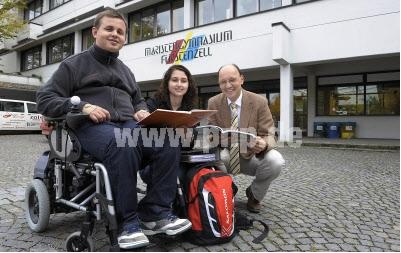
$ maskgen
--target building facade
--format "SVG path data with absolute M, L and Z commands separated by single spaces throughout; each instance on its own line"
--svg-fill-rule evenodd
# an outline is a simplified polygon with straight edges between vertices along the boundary
M 114 8 L 125 15 L 129 24 L 127 43 L 120 53 L 119 58 L 132 69 L 145 97 L 151 96 L 158 87 L 163 74 L 171 64 L 183 64 L 192 71 L 199 87 L 199 108 L 206 108 L 208 98 L 218 93 L 217 71 L 223 64 L 236 63 L 244 72 L 246 89 L 267 97 L 273 116 L 277 122 L 280 140 L 291 141 L 293 137 L 293 127 L 300 127 L 304 135 L 313 136 L 314 122 L 356 122 L 356 138 L 377 138 L 400 139 L 400 0 L 163 0 L 103 0 L 35 0 L 29 2 L 28 8 L 21 15 L 29 22 L 25 30 L 20 32 L 16 38 L 0 44 L 0 68 L 5 73 L 18 73 L 23 76 L 39 77 L 41 86 L 47 81 L 63 59 L 88 48 L 93 42 L 90 29 L 96 14 L 106 8 Z

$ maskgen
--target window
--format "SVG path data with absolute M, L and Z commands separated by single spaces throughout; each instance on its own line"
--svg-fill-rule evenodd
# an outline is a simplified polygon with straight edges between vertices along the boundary
M 53 9 L 71 0 L 48 0 L 50 1 L 49 8 L 52 9 Z
M 386 73 L 352 75 L 346 76 L 318 77 L 317 96 L 317 116 L 344 115 L 399 115 L 400 97 L 399 72 L 390 72 Z
M 11 112 L 15 112 L 24 113 L 24 103 L 18 102 L 4 101 L 0 101 L 0 110 L 2 111 Z
M 94 44 L 95 40 L 93 36 L 92 35 L 92 29 L 91 27 L 83 30 L 82 31 L 82 51 L 86 50 Z
M 170 22 L 171 18 L 170 13 L 170 4 L 165 4 L 157 7 L 156 22 L 157 31 L 156 34 L 157 36 L 170 33 L 171 24 Z
M 47 63 L 50 64 L 54 63 L 59 62 L 66 58 L 74 53 L 74 34 L 71 34 L 64 37 L 48 42 L 47 47 Z
M 262 11 L 277 8 L 282 6 L 282 0 L 260 0 L 260 11 Z
M 156 5 L 138 12 L 133 13 L 129 15 L 129 42 L 135 42 L 146 39 L 152 38 L 156 36 L 160 36 L 166 34 L 171 33 L 171 31 L 178 31 L 184 29 L 184 16 L 183 12 L 184 0 L 176 0 L 174 1 L 166 1 L 162 4 Z
M 173 32 L 183 30 L 184 28 L 184 1 L 182 0 L 180 1 L 174 1 L 172 4 L 172 30 Z
M 350 85 L 348 86 L 333 86 L 323 87 L 318 89 L 318 102 L 326 101 L 326 103 L 318 103 L 318 115 L 363 115 L 364 111 L 364 89 L 363 85 Z
M 366 115 L 399 115 L 400 103 L 400 88 L 399 83 L 390 83 L 384 84 L 370 84 L 366 86 Z
M 29 113 L 38 113 L 36 109 L 36 104 L 32 103 L 27 103 L 28 114 Z
M 21 71 L 25 71 L 40 67 L 41 65 L 41 58 L 42 46 L 37 46 L 39 47 L 32 48 L 22 52 L 21 55 Z
M 141 15 L 142 14 L 138 13 L 137 14 L 130 16 L 129 29 L 130 29 L 129 36 L 129 42 L 133 42 L 141 40 Z
M 236 16 L 240 16 L 248 14 L 257 12 L 258 10 L 258 0 L 237 0 L 236 5 Z
M 232 18 L 233 16 L 232 0 L 196 0 L 196 18 L 197 16 L 196 23 L 198 25 L 202 25 L 219 21 Z
M 223 20 L 241 16 L 280 7 L 282 6 L 282 0 L 195 0 L 196 25 L 202 25 L 217 22 Z
M 215 22 L 227 19 L 232 18 L 233 14 L 232 8 L 232 4 L 230 0 L 215 0 L 214 11 L 214 16 Z
M 236 16 L 240 16 L 244 15 L 258 12 L 276 8 L 282 6 L 282 1 L 280 0 L 236 0 Z
M 30 1 L 32 2 L 28 3 L 26 8 L 24 11 L 24 19 L 29 21 L 42 14 L 42 10 L 43 2 L 42 0 L 37 0 L 33 1 Z
M 154 11 L 153 9 L 149 9 L 149 10 L 143 12 L 142 19 L 141 18 L 142 28 L 142 35 L 143 39 L 151 38 L 154 37 L 155 32 L 154 31 Z

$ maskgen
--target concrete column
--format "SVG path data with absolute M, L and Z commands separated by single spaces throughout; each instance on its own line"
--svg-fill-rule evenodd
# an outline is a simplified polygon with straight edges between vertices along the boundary
M 21 72 L 22 62 L 21 58 L 22 56 L 22 52 L 20 51 L 18 52 L 16 52 L 17 60 L 16 59 L 15 69 L 18 71 L 16 72 Z
M 307 93 L 308 109 L 308 123 L 307 136 L 312 138 L 313 134 L 313 127 L 314 119 L 316 115 L 316 76 L 313 74 L 308 73 L 307 78 L 307 89 L 308 95 Z
M 293 139 L 293 73 L 291 65 L 291 49 L 290 45 L 291 37 L 291 30 L 282 22 L 277 22 L 272 24 L 272 59 L 280 65 L 280 111 L 279 134 L 279 141 L 282 142 L 292 143 Z
M 46 57 L 47 45 L 46 47 L 47 43 L 45 42 L 42 43 L 41 59 L 41 64 L 42 66 L 46 65 L 47 61 Z
M 280 65 L 280 122 L 279 126 L 280 130 L 279 137 L 279 141 L 282 142 L 292 143 L 293 139 L 293 73 L 292 68 L 290 64 Z
M 194 8 L 194 0 L 184 0 L 184 29 L 186 29 L 194 27 L 194 15 L 195 17 Z
M 281 65 L 285 65 L 290 63 L 291 55 L 290 44 L 291 36 L 291 32 L 289 28 L 282 22 L 272 23 L 272 59 Z
M 77 30 L 79 31 L 75 31 L 74 42 L 74 54 L 80 53 L 82 50 L 82 34 L 81 30 Z

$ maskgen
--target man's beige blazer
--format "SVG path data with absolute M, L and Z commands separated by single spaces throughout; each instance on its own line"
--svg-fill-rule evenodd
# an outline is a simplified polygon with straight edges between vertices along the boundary
M 257 135 L 265 139 L 268 146 L 265 152 L 270 150 L 276 146 L 274 122 L 266 98 L 260 95 L 242 89 L 242 102 L 240 116 L 239 128 L 243 129 L 246 128 L 252 128 L 256 129 Z M 223 128 L 231 128 L 231 118 L 230 109 L 228 105 L 227 98 L 223 93 L 221 93 L 209 99 L 208 104 L 208 109 L 213 110 L 218 110 L 218 112 L 210 117 L 209 118 L 209 124 L 219 126 Z M 241 153 L 241 156 L 246 159 L 250 159 L 254 154 L 250 151 L 246 153 Z

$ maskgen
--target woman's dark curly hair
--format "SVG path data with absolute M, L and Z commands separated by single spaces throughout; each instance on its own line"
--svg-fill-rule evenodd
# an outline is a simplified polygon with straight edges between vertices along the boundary
M 161 101 L 168 101 L 169 105 L 170 103 L 170 99 L 168 85 L 172 74 L 175 70 L 179 70 L 184 72 L 188 80 L 188 89 L 183 98 L 182 102 L 181 107 L 186 107 L 190 109 L 194 108 L 196 106 L 197 100 L 197 88 L 194 80 L 191 73 L 190 72 L 187 68 L 182 65 L 172 65 L 165 73 L 161 82 L 159 89 L 155 95 L 155 98 L 159 99 Z

